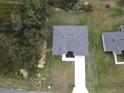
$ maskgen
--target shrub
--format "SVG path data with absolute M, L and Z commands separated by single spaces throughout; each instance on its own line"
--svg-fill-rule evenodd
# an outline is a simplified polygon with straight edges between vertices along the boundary
M 124 0 L 117 0 L 117 4 L 122 7 L 123 5 L 124 7 Z
M 106 3 L 105 8 L 109 9 L 111 7 L 108 3 L 107 5 Z
M 68 9 L 66 10 L 70 9 L 74 9 L 73 8 L 76 4 L 78 1 L 79 0 L 48 0 L 48 4 L 52 5 L 56 7 L 57 7 L 64 9 Z
M 86 4 L 88 5 L 82 4 L 79 9 L 79 10 L 83 10 L 89 12 L 93 11 L 92 6 L 91 4 Z

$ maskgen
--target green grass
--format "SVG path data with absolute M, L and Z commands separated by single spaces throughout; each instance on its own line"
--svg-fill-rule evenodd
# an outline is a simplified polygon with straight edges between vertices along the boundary
M 113 9 L 113 10 L 111 14 L 113 16 L 124 16 L 124 11 L 120 8 L 117 8 Z
M 0 3 L 6 3 L 10 0 L 0 0 Z
M 19 74 L 21 73 L 13 71 L 4 76 L 0 76 L 1 78 L 10 79 L 8 78 L 20 80 L 24 80 L 23 76 Z
M 87 17 L 83 16 L 84 17 L 80 18 L 80 23 L 78 24 L 83 25 L 87 25 L 87 19 L 88 21 Z
M 59 93 L 70 93 L 72 90 L 73 84 L 74 86 L 73 81 L 73 63 L 71 62 L 68 63 L 64 62 L 61 61 L 61 57 L 57 57 L 53 56 L 52 56 L 51 51 L 47 52 L 46 61 L 45 67 L 42 69 L 37 69 L 35 73 L 35 78 L 38 73 L 41 74 L 42 77 L 47 79 L 41 83 L 43 84 L 40 85 L 46 86 L 44 87 L 40 86 L 42 87 L 39 89 L 44 90 L 48 90 L 48 85 L 51 85 L 52 89 L 49 91 L 53 91 Z

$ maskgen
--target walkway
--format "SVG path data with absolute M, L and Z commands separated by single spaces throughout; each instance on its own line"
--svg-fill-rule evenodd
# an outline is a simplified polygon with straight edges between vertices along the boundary
M 73 92 L 71 93 L 88 93 L 88 91 L 86 87 L 86 83 L 85 74 L 85 56 L 75 56 L 75 87 L 73 88 Z

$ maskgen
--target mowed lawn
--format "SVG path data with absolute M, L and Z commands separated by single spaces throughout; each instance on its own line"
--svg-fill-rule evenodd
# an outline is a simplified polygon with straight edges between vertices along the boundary
M 119 7 L 117 7 L 113 0 L 109 0 L 109 2 L 105 1 L 91 0 L 88 1 L 92 2 L 93 8 L 93 12 L 89 13 L 81 11 L 66 11 L 62 10 L 56 11 L 57 10 L 53 7 L 48 10 L 49 16 L 48 25 L 48 29 L 49 33 L 51 33 L 48 40 L 48 45 L 51 46 L 52 38 L 52 29 L 53 25 L 88 25 L 89 31 L 89 56 L 87 57 L 86 64 L 86 69 L 87 75 L 86 73 L 87 79 L 87 85 L 91 93 L 124 93 L 124 65 L 115 65 L 113 55 L 110 53 L 104 53 L 103 49 L 102 40 L 102 33 L 105 32 L 111 32 L 116 31 L 119 24 L 123 24 L 124 22 L 124 17 Z M 110 4 L 112 6 L 108 9 L 106 9 L 105 6 L 106 4 Z M 68 81 L 60 84 L 61 88 L 66 82 L 66 84 L 70 84 L 70 80 L 68 83 Z M 71 74 L 67 72 L 65 75 L 66 80 L 67 79 L 66 74 Z M 80 2 L 83 2 L 83 0 L 80 0 Z M 50 68 L 53 69 L 54 69 L 54 67 Z M 64 67 L 61 69 L 65 69 Z M 55 78 L 59 78 L 59 76 Z M 74 86 L 70 86 L 70 88 L 72 87 Z M 69 78 L 73 78 L 73 75 L 72 77 Z

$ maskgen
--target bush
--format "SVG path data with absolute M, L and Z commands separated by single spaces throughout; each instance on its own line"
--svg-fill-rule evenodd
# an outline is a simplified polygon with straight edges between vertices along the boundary
M 79 10 L 83 10 L 89 12 L 93 11 L 92 6 L 91 4 L 87 4 L 87 5 L 84 4 L 80 6 Z
M 108 4 L 106 4 L 105 7 L 106 9 L 110 9 L 108 8 L 112 7 Z
M 117 0 L 117 4 L 122 7 L 123 5 L 124 7 L 124 0 Z
M 52 5 L 56 7 L 57 7 L 68 10 L 69 9 L 73 9 L 73 8 L 76 4 L 78 1 L 79 0 L 48 0 L 48 4 Z

